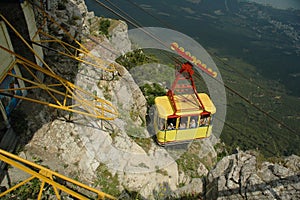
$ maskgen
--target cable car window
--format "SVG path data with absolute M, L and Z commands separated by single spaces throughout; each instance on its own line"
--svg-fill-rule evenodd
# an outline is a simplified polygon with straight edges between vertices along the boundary
M 188 117 L 182 117 L 180 118 L 179 129 L 186 129 L 187 127 Z
M 190 119 L 189 128 L 194 128 L 198 127 L 198 121 L 199 117 L 197 116 L 191 116 Z
M 172 130 L 175 129 L 176 125 L 176 119 L 178 118 L 168 118 L 167 121 L 167 128 L 168 130 Z
M 159 124 L 158 122 L 159 126 L 158 128 L 160 128 L 158 129 L 162 131 L 165 130 L 165 119 L 161 118 L 159 118 Z
M 210 122 L 210 115 L 202 115 L 200 121 L 200 125 L 198 126 L 208 126 Z

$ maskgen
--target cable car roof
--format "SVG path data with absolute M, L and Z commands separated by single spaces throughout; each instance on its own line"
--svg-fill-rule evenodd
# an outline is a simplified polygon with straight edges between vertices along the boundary
M 203 110 L 201 106 L 195 98 L 196 98 L 194 94 L 186 94 L 182 95 L 174 95 L 174 99 L 178 110 L 176 114 L 181 116 L 184 115 L 201 115 L 199 114 L 203 112 Z M 159 116 L 162 118 L 166 118 L 169 116 L 174 114 L 174 111 L 171 104 L 169 99 L 168 96 L 161 96 L 155 98 L 155 104 L 157 108 Z M 198 93 L 199 97 L 201 100 L 205 109 L 205 111 L 209 112 L 213 114 L 217 111 L 213 103 L 208 95 L 204 93 Z

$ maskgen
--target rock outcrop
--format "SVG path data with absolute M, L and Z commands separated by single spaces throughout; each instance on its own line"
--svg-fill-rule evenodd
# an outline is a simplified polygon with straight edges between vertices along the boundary
M 206 198 L 209 199 L 268 199 L 300 199 L 300 170 L 299 165 L 300 161 L 300 157 L 294 155 L 273 163 L 265 161 L 260 161 L 258 153 L 244 152 L 237 152 L 239 153 L 225 157 L 218 163 L 214 169 L 210 171 L 207 179 L 206 192 Z

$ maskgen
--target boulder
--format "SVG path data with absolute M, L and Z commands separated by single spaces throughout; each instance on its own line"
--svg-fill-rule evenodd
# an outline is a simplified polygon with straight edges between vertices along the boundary
M 127 52 L 131 51 L 131 43 L 128 36 L 128 27 L 126 23 L 122 21 L 119 20 L 113 23 L 112 28 L 109 29 L 109 32 L 111 36 L 110 41 L 111 43 L 118 52 L 120 52 L 120 55 L 126 54 Z

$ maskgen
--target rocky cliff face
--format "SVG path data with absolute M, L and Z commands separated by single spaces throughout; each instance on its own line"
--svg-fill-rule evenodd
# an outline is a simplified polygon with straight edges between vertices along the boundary
M 145 98 L 128 71 L 114 61 L 118 56 L 130 51 L 131 47 L 127 32 L 127 25 L 123 22 L 110 19 L 109 37 L 102 36 L 98 30 L 101 19 L 88 12 L 83 0 L 72 0 L 66 1 L 65 9 L 55 10 L 58 4 L 53 1 L 51 12 L 58 20 L 67 22 L 76 19 L 74 27 L 80 27 L 83 36 L 77 35 L 88 48 L 93 55 L 116 66 L 116 72 L 110 73 L 86 64 L 65 68 L 58 70 L 68 74 L 71 69 L 78 69 L 73 80 L 77 85 L 111 102 L 118 107 L 120 117 L 112 121 L 97 120 L 79 115 L 73 115 L 67 123 L 61 116 L 48 121 L 47 109 L 44 114 L 34 116 L 34 120 L 29 119 L 29 126 L 34 126 L 34 122 L 39 120 L 45 123 L 35 132 L 33 137 L 20 154 L 30 160 L 38 160 L 52 169 L 88 184 L 123 199 L 131 199 L 133 193 L 138 193 L 134 197 L 143 197 L 149 199 L 197 198 L 224 199 L 238 198 L 259 199 L 263 198 L 268 199 L 281 198 L 294 199 L 299 196 L 299 157 L 295 156 L 288 158 L 282 163 L 275 164 L 267 162 L 259 163 L 254 154 L 242 152 L 223 158 L 210 172 L 209 169 L 216 164 L 217 154 L 213 146 L 219 141 L 215 138 L 198 141 L 186 146 L 176 146 L 176 148 L 163 148 L 156 145 L 144 125 L 147 110 Z M 17 181 L 19 177 L 13 177 L 12 182 Z M 56 62 L 61 62 L 59 57 Z
M 300 199 L 300 157 L 294 155 L 286 158 L 283 158 L 279 161 L 273 163 L 259 160 L 259 155 L 254 152 L 238 152 L 237 154 L 231 155 L 224 158 L 219 162 L 217 164 L 215 168 L 209 172 L 206 185 L 206 198 L 209 199 L 274 199 Z

